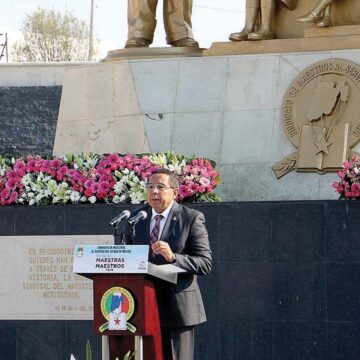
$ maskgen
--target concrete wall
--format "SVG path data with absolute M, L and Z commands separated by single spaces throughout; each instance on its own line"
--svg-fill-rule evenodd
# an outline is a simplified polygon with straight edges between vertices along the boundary
M 65 69 L 84 65 L 84 62 L 75 63 L 63 62 L 57 63 L 16 63 L 0 64 L 0 87 L 10 87 L 33 86 L 61 86 L 63 83 Z

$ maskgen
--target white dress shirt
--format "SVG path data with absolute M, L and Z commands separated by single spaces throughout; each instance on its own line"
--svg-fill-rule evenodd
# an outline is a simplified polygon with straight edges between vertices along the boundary
M 164 216 L 163 217 L 160 222 L 160 226 L 158 238 L 159 240 L 161 237 L 161 235 L 165 225 L 167 218 L 174 203 L 174 200 L 169 207 L 161 213 L 157 213 L 152 207 L 152 215 L 150 225 L 150 235 L 155 223 L 155 216 L 160 215 Z

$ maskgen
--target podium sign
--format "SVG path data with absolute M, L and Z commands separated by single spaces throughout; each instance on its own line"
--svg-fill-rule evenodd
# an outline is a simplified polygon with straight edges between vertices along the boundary
M 148 257 L 149 245 L 76 245 L 74 248 L 74 253 L 73 272 L 80 274 L 146 274 L 148 271 Z
M 110 358 L 123 357 L 130 349 L 134 350 L 134 336 L 143 339 L 139 342 L 144 346 L 145 360 L 162 360 L 161 331 L 155 288 L 150 277 L 161 279 L 176 284 L 178 273 L 185 271 L 170 264 L 159 266 L 148 262 L 149 245 L 77 245 L 74 249 L 73 273 L 74 272 L 93 279 L 94 319 L 94 334 L 109 336 Z M 136 350 L 142 355 L 142 345 Z

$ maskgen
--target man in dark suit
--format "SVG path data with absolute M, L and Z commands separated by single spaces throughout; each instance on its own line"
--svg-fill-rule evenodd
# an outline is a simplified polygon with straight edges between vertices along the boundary
M 187 271 L 179 275 L 177 285 L 160 280 L 155 281 L 155 285 L 159 309 L 162 334 L 164 360 L 193 360 L 194 346 L 194 325 L 207 321 L 199 287 L 197 281 L 197 275 L 207 275 L 212 269 L 212 258 L 204 216 L 201 212 L 191 209 L 179 204 L 175 200 L 178 194 L 179 187 L 176 175 L 165 169 L 158 169 L 148 179 L 148 205 L 145 209 L 148 214 L 147 220 L 136 224 L 136 244 L 151 244 L 149 257 L 150 261 L 156 264 L 162 264 L 171 263 Z

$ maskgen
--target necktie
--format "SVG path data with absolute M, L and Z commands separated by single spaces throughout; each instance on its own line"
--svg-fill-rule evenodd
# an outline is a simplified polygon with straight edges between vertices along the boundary
M 151 245 L 158 241 L 159 234 L 160 230 L 160 223 L 163 217 L 162 215 L 156 215 L 154 219 L 155 220 L 155 224 L 151 232 L 150 237 L 151 241 Z

